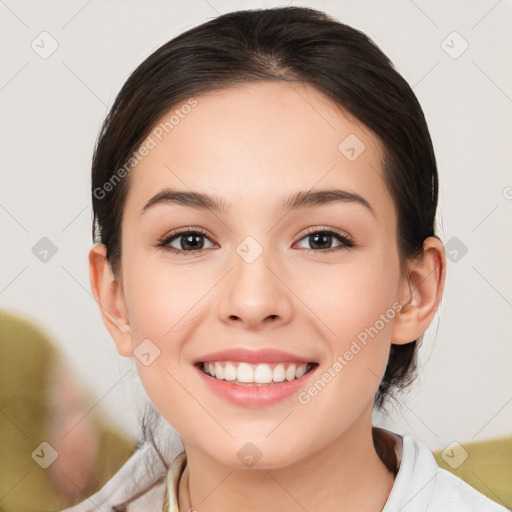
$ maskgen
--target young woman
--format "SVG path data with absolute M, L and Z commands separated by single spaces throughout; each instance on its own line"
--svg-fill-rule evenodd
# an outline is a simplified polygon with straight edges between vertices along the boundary
M 100 492 L 71 510 L 152 510 L 208 512 L 250 510 L 377 512 L 490 511 L 505 510 L 438 466 L 428 448 L 413 436 L 400 436 L 372 426 L 372 410 L 412 379 L 417 344 L 435 315 L 444 287 L 446 266 L 443 246 L 434 229 L 438 192 L 436 161 L 426 122 L 415 95 L 384 54 L 364 34 L 312 9 L 290 7 L 229 13 L 183 33 L 154 52 L 128 78 L 105 121 L 93 158 L 92 191 L 95 244 L 89 254 L 91 284 L 105 324 L 122 356 L 134 358 L 142 384 L 159 415 L 180 434 L 184 449 L 181 453 L 163 453 L 160 461 L 152 444 L 142 447 Z

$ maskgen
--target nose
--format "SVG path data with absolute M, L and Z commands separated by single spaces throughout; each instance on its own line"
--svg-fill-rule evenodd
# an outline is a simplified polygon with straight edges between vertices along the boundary
M 279 270 L 279 262 L 264 250 L 261 255 L 254 261 L 246 260 L 238 254 L 233 254 L 233 269 L 226 277 L 222 290 L 218 308 L 218 312 L 222 321 L 235 325 L 240 325 L 252 330 L 260 330 L 268 327 L 277 328 L 290 322 L 293 314 L 292 293 L 285 283 L 283 272 Z

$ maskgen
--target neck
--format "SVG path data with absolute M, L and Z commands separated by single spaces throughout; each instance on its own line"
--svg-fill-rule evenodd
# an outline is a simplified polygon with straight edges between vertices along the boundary
M 388 470 L 375 450 L 372 429 L 370 407 L 348 430 L 318 451 L 289 466 L 275 469 L 240 469 L 220 464 L 198 448 L 185 445 L 187 465 L 180 481 L 178 498 L 180 510 L 196 509 L 202 512 L 233 512 L 250 508 L 265 512 L 275 511 L 320 510 L 324 512 L 359 512 L 363 510 L 370 512 L 381 512 L 394 481 L 394 474 Z

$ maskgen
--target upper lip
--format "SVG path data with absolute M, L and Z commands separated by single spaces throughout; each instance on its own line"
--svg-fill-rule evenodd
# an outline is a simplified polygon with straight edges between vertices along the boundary
M 305 364 L 315 362 L 313 359 L 287 352 L 270 348 L 257 350 L 253 350 L 242 348 L 231 348 L 207 354 L 197 358 L 194 363 L 221 361 L 233 361 L 254 363 L 292 362 Z

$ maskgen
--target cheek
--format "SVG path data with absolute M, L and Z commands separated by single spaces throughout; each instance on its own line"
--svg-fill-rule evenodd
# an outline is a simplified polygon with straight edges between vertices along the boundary
M 373 400 L 386 368 L 391 341 L 391 332 L 393 320 L 396 314 L 394 290 L 396 286 L 393 276 L 388 274 L 386 282 L 380 282 L 379 274 L 353 272 L 340 275 L 331 274 L 325 278 L 325 286 L 316 287 L 316 293 L 311 292 L 307 300 L 315 306 L 311 308 L 330 330 L 322 329 L 325 334 L 325 352 L 327 356 L 322 365 L 322 370 L 310 388 L 304 390 L 298 400 L 313 417 L 325 418 L 318 426 L 326 437 L 349 427 L 351 423 Z M 321 286 L 323 280 L 315 280 Z
M 194 330 L 203 317 L 207 294 L 218 279 L 202 270 L 186 271 L 179 265 L 170 266 L 164 262 L 149 259 L 127 262 L 126 268 L 138 269 L 125 276 L 125 293 L 134 346 L 134 358 L 141 381 L 148 395 L 155 404 L 162 404 L 165 411 L 165 404 L 173 403 L 186 405 L 187 396 L 177 380 L 183 369 L 183 365 L 188 365 L 184 351 L 188 341 L 194 334 Z M 149 352 L 150 356 L 140 356 Z M 147 359 L 153 361 L 147 365 Z
M 138 269 L 126 277 L 125 295 L 132 331 L 138 338 L 135 343 L 145 338 L 152 338 L 159 346 L 178 333 L 182 332 L 185 327 L 194 317 L 195 311 L 202 298 L 215 283 L 214 277 L 200 270 L 194 271 L 186 270 L 179 265 L 170 266 L 161 261 L 152 260 L 148 257 L 147 261 L 142 261 L 134 268 Z
M 201 429 L 195 427 L 208 424 L 208 417 L 204 418 L 204 413 L 192 398 L 195 390 L 184 380 L 181 373 L 165 360 L 167 354 L 163 354 L 148 367 L 137 361 L 136 362 L 137 371 L 142 385 L 150 401 L 166 421 L 182 435 L 194 432 L 194 436 L 201 436 Z
M 318 323 L 325 337 L 326 358 L 323 372 L 319 378 L 329 382 L 322 393 L 323 398 L 317 401 L 317 406 L 336 403 L 344 410 L 355 410 L 372 399 L 384 374 L 389 354 L 393 321 L 396 315 L 397 297 L 400 274 L 397 256 L 391 255 L 380 257 L 374 253 L 358 260 L 357 264 L 340 267 L 336 269 L 326 267 L 315 274 L 314 279 L 310 280 L 310 286 L 302 286 L 299 292 L 316 317 L 322 321 Z M 323 390 L 321 382 L 317 387 Z M 309 395 L 304 397 L 307 403 Z
M 395 315 L 394 305 L 398 293 L 399 275 L 398 263 L 390 259 L 383 259 L 379 262 L 376 257 L 373 261 L 363 260 L 355 266 L 319 268 L 312 279 L 296 283 L 295 287 L 304 302 L 324 325 L 325 329 L 337 349 L 343 349 L 347 343 L 356 338 L 361 334 L 360 338 L 364 338 L 364 333 L 376 325 L 380 337 L 389 337 L 392 321 Z

